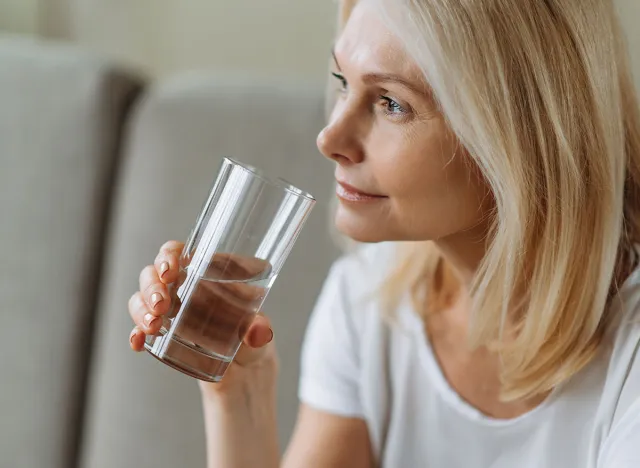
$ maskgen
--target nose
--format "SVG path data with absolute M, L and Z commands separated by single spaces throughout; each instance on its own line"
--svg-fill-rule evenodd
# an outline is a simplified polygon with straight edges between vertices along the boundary
M 348 102 L 339 102 L 336 105 L 331 115 L 329 123 L 319 134 L 317 138 L 317 146 L 321 153 L 326 157 L 342 165 L 349 165 L 361 163 L 364 159 L 364 150 L 362 145 L 363 117 L 358 115 L 357 109 L 353 108 Z

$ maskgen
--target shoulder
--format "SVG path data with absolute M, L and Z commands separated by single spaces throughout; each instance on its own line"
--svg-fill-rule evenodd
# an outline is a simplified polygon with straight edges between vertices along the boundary
M 307 336 L 317 335 L 329 333 L 349 335 L 349 341 L 352 341 L 380 319 L 382 315 L 379 310 L 380 300 L 380 290 L 395 265 L 396 253 L 396 245 L 392 243 L 360 245 L 334 262 L 329 272 L 310 319 Z
M 374 244 L 360 247 L 336 261 L 330 271 L 309 321 L 302 349 L 299 394 L 302 401 L 310 406 L 332 414 L 362 418 L 364 410 L 361 403 L 360 382 L 359 378 L 363 364 L 370 357 L 362 351 L 363 343 L 378 343 L 375 331 L 381 327 L 381 316 L 377 309 L 377 292 L 395 258 L 393 246 L 386 244 Z

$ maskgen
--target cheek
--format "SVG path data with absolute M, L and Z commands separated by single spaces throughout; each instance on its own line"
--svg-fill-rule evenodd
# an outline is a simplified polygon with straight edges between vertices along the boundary
M 483 215 L 482 203 L 486 196 L 486 189 L 472 163 L 462 149 L 453 143 L 439 138 L 434 138 L 420 145 L 411 145 L 404 151 L 399 151 L 392 157 L 380 160 L 376 171 L 379 175 L 380 185 L 390 197 L 390 217 L 404 238 L 414 240 L 431 240 L 445 237 L 478 224 Z

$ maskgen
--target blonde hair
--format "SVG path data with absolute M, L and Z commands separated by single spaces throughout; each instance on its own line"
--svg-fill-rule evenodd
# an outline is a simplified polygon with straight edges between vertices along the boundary
M 424 73 L 449 124 L 491 188 L 496 205 L 486 255 L 477 272 L 471 292 L 474 305 L 470 334 L 471 344 L 491 346 L 501 354 L 504 400 L 545 394 L 586 366 L 596 353 L 612 316 L 611 301 L 619 281 L 629 273 L 634 243 L 640 241 L 640 117 L 625 44 L 612 1 L 608 0 L 427 0 L 379 0 L 383 18 Z M 388 281 L 386 292 L 397 297 L 410 290 L 415 297 L 426 298 L 429 314 L 441 309 L 460 286 L 432 242 L 407 244 L 407 257 Z M 356 1 L 342 3 L 345 19 Z

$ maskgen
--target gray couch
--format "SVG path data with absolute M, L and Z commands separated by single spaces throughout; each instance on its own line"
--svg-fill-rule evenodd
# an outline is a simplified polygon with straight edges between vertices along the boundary
M 279 410 L 279 430 L 283 444 L 291 432 L 297 406 L 296 389 L 299 350 L 304 327 L 328 267 L 337 254 L 328 234 L 328 207 L 332 183 L 332 166 L 317 153 L 314 139 L 324 120 L 322 90 L 294 83 L 266 84 L 194 74 L 147 86 L 142 78 L 71 46 L 5 38 L 0 40 L 0 307 L 3 335 L 0 344 L 0 468 L 205 467 L 203 424 L 196 382 L 147 356 L 129 352 L 127 300 L 137 286 L 139 269 L 151 262 L 163 240 L 184 239 L 195 220 L 222 157 L 231 156 L 276 173 L 316 195 L 319 202 L 264 307 L 273 320 L 281 363 Z

